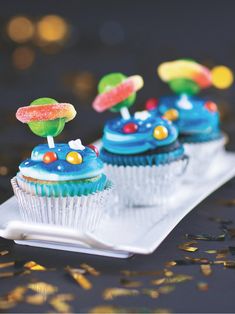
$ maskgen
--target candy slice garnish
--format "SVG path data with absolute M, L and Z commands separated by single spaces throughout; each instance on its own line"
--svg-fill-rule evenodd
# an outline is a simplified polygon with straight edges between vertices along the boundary
M 24 123 L 27 123 L 37 121 L 43 121 L 54 120 L 60 118 L 64 118 L 66 122 L 67 122 L 73 119 L 76 115 L 76 111 L 73 105 L 66 103 L 59 103 L 55 104 L 42 105 L 34 106 L 30 106 L 22 107 L 17 110 L 16 116 L 18 120 Z
M 95 110 L 99 112 L 105 111 L 105 110 L 110 108 L 125 100 L 126 99 L 134 93 L 143 87 L 143 81 L 142 77 L 138 75 L 128 77 L 125 81 L 118 85 L 114 87 L 110 90 L 104 93 L 97 96 L 94 101 L 92 105 Z
M 190 79 L 197 83 L 201 88 L 205 88 L 210 86 L 212 82 L 211 81 L 211 73 L 209 69 L 194 61 L 186 60 L 177 60 L 175 61 L 161 63 L 157 70 L 159 76 L 163 81 L 168 82 L 175 79 L 181 78 Z

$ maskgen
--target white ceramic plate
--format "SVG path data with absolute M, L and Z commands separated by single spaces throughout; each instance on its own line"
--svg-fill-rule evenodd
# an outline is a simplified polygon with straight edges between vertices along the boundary
M 142 208 L 123 209 L 120 214 L 110 217 L 107 215 L 98 228 L 91 234 L 80 234 L 76 231 L 72 231 L 68 229 L 42 225 L 33 225 L 22 222 L 20 218 L 16 198 L 12 197 L 6 202 L 0 206 L 0 236 L 10 239 L 17 239 L 16 243 L 26 245 L 86 253 L 123 258 L 128 257 L 135 253 L 142 254 L 150 254 L 155 250 L 173 229 L 182 219 L 186 215 L 197 205 L 210 194 L 230 179 L 235 175 L 235 153 L 230 153 L 226 152 L 214 161 L 213 166 L 208 174 L 196 182 L 188 182 L 179 186 L 179 190 L 177 191 L 173 202 L 169 203 L 165 209 L 156 207 Z

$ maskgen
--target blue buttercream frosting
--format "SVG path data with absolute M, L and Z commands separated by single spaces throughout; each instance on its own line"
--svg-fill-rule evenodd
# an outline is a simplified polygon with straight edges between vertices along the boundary
M 118 118 L 108 121 L 104 129 L 104 134 L 102 140 L 104 149 L 111 153 L 123 155 L 128 155 L 141 153 L 161 147 L 167 146 L 174 142 L 177 138 L 178 132 L 174 125 L 170 122 L 160 117 L 152 116 L 146 116 L 143 119 L 133 116 L 129 119 L 125 120 L 122 118 Z M 168 135 L 165 139 L 159 140 L 154 137 L 154 129 L 158 126 L 163 126 L 168 130 Z M 137 131 L 133 133 L 127 133 L 123 132 L 125 125 L 133 123 L 137 126 Z
M 19 168 L 22 175 L 28 177 L 40 180 L 55 181 L 79 180 L 92 178 L 102 174 L 103 170 L 103 163 L 100 158 L 97 157 L 95 152 L 89 147 L 85 147 L 83 150 L 79 149 L 73 149 L 67 144 L 56 144 L 54 148 L 49 148 L 47 144 L 41 144 L 33 149 L 31 156 L 31 158 L 27 159 L 20 164 Z M 67 154 L 71 152 L 78 152 L 82 157 L 82 163 L 78 164 L 73 164 L 69 163 L 66 159 Z M 48 152 L 54 152 L 57 156 L 57 160 L 53 162 L 49 163 L 44 163 L 43 158 L 44 154 Z
M 150 111 L 151 115 L 159 115 L 163 116 L 169 109 L 176 109 L 179 115 L 177 120 L 173 122 L 177 127 L 179 131 L 179 134 L 190 135 L 197 135 L 204 134 L 205 136 L 212 133 L 216 134 L 220 134 L 220 120 L 218 111 L 209 111 L 205 106 L 206 100 L 201 99 L 196 97 L 192 97 L 184 95 L 179 96 L 175 96 L 161 97 L 158 105 L 157 109 Z

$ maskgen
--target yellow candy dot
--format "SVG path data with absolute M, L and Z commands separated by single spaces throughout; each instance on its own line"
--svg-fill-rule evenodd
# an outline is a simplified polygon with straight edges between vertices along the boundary
M 215 87 L 219 89 L 225 89 L 231 86 L 233 82 L 234 78 L 233 77 L 233 73 L 228 67 L 224 66 L 215 66 L 211 71 L 212 82 Z
M 67 154 L 66 158 L 67 162 L 68 162 L 75 165 L 80 164 L 81 164 L 83 160 L 81 155 L 77 152 L 71 152 Z
M 160 125 L 158 126 L 157 126 L 154 128 L 153 137 L 157 139 L 158 140 L 162 140 L 168 137 L 168 132 L 167 128 L 161 125 Z
M 174 121 L 178 119 L 179 115 L 178 111 L 175 109 L 170 109 L 165 112 L 163 117 L 171 121 Z

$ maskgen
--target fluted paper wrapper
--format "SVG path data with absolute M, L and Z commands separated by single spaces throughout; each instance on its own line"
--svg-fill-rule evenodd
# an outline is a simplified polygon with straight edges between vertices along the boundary
M 201 175 L 205 175 L 210 169 L 213 165 L 213 162 L 220 154 L 224 152 L 224 147 L 228 139 L 227 136 L 223 136 L 223 137 L 219 139 L 201 143 L 184 143 L 185 152 L 189 157 L 189 164 L 186 171 L 184 180 L 187 181 L 196 180 L 194 179 L 200 178 Z
M 118 166 L 105 164 L 105 171 L 114 184 L 115 186 L 118 200 L 119 210 L 122 206 L 127 207 L 147 206 L 156 205 L 163 205 L 173 197 L 175 189 L 180 183 L 188 162 L 188 158 L 184 158 L 164 165 L 152 166 Z
M 113 190 L 112 183 L 108 180 L 105 190 L 86 196 L 50 197 L 40 196 L 36 196 L 22 190 L 18 185 L 16 177 L 14 177 L 11 181 L 14 192 L 18 200 L 20 213 L 21 216 L 24 221 L 36 223 L 50 224 L 74 229 L 78 229 L 81 231 L 93 231 L 99 224 L 106 210 L 110 203 L 111 195 Z

